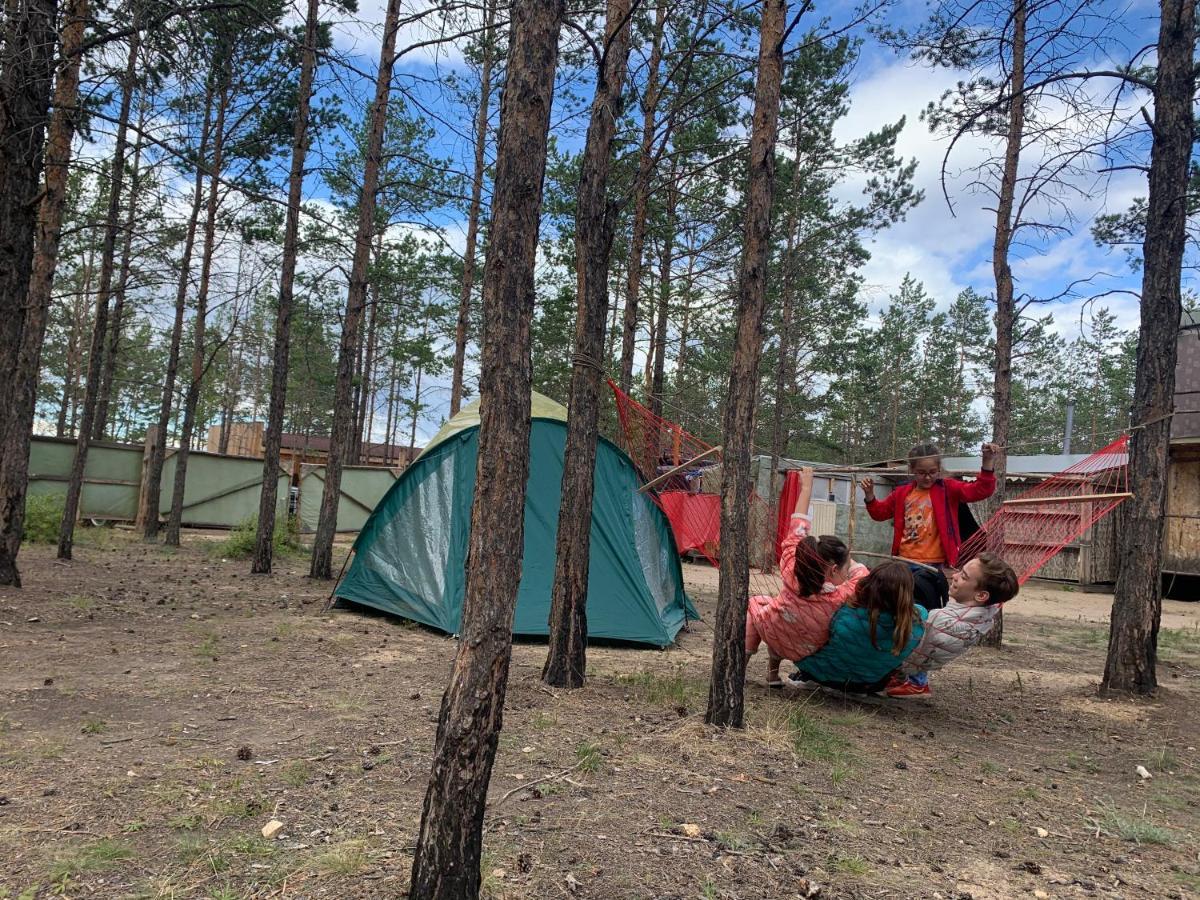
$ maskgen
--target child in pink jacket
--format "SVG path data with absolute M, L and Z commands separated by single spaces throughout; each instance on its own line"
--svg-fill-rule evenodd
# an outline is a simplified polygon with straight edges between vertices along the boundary
M 830 621 L 843 603 L 854 595 L 857 584 L 869 571 L 866 566 L 850 560 L 846 545 L 834 536 L 810 537 L 811 521 L 806 514 L 812 494 L 813 469 L 801 469 L 801 483 L 791 527 L 782 545 L 780 565 L 783 587 L 777 596 L 751 596 L 747 612 L 746 649 L 748 655 L 754 654 L 763 642 L 768 646 L 768 687 L 780 687 L 779 667 L 782 659 L 797 661 L 817 651 L 828 641 Z

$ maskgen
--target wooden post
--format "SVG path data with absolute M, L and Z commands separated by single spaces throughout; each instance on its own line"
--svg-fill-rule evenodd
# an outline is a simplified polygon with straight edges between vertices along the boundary
M 847 541 L 848 551 L 851 556 L 853 555 L 854 543 L 856 532 L 856 519 L 857 495 L 858 485 L 855 483 L 853 475 L 850 480 L 850 493 L 848 523 L 848 537 Z
M 147 430 L 145 440 L 139 480 L 139 495 L 135 525 L 135 529 L 142 530 L 150 513 L 148 506 L 149 497 L 148 486 L 150 459 L 153 453 L 158 429 L 158 425 L 150 425 Z

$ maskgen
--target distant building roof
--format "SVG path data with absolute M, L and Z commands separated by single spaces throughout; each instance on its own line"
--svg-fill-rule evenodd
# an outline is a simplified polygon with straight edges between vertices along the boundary
M 1184 309 L 1181 318 L 1181 328 L 1200 327 L 1200 310 L 1194 310 Z
M 1006 472 L 1010 475 L 1059 473 L 1089 458 L 1090 454 L 1041 454 L 1037 455 L 1014 455 L 1007 458 Z M 978 471 L 981 465 L 981 457 L 944 457 L 942 463 L 944 470 L 961 472 Z M 1108 459 L 1097 460 L 1098 465 L 1089 466 L 1089 471 L 1101 471 L 1105 469 L 1118 467 L 1127 463 L 1127 455 L 1123 453 L 1111 453 Z

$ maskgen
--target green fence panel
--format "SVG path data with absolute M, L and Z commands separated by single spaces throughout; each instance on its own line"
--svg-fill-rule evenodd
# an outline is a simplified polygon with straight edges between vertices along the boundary
M 80 517 L 109 520 L 133 520 L 137 516 L 143 448 L 139 445 L 128 445 L 103 442 L 90 444 L 80 503 Z M 30 444 L 29 471 L 29 494 L 34 495 L 57 495 L 65 497 L 76 446 L 73 440 L 34 435 Z
M 186 526 L 232 528 L 256 516 L 259 510 L 263 465 L 263 460 L 193 451 L 189 453 L 184 496 L 182 524 Z M 178 455 L 172 452 L 164 461 L 160 502 L 160 515 L 169 514 Z M 289 477 L 280 468 L 277 489 L 277 516 L 286 513 L 289 494 Z
M 398 470 L 371 466 L 355 466 L 343 468 L 336 527 L 337 532 L 357 532 L 361 530 L 370 514 L 398 477 Z M 306 465 L 302 467 L 300 482 L 300 523 L 302 532 L 311 533 L 316 531 L 324 485 L 325 467 L 317 465 Z

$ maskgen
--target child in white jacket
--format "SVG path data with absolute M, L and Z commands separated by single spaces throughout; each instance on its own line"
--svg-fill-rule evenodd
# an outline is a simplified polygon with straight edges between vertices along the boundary
M 1002 605 L 1018 594 L 1019 586 L 1015 571 L 997 555 L 985 552 L 968 562 L 954 573 L 949 586 L 949 602 L 944 608 L 930 611 L 921 643 L 905 660 L 898 677 L 887 689 L 887 695 L 894 697 L 927 696 L 932 693 L 928 685 L 928 672 L 941 668 L 981 642 L 995 625 Z

